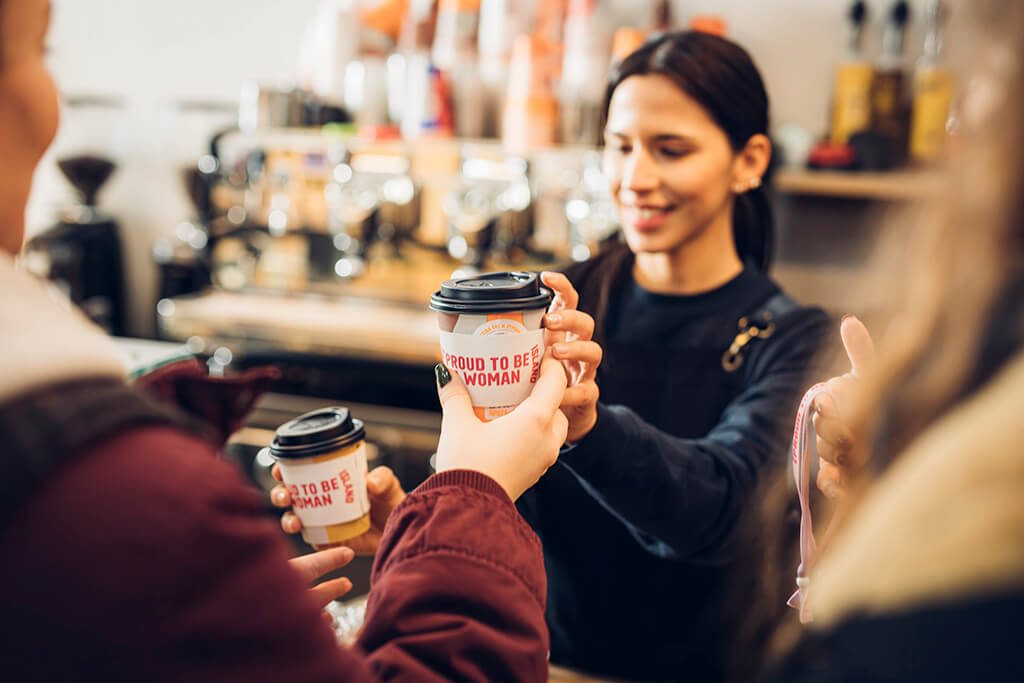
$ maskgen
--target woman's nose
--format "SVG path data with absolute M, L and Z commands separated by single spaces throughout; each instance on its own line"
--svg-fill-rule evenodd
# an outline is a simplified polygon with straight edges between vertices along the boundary
M 659 181 L 656 166 L 648 153 L 641 149 L 636 149 L 625 161 L 622 176 L 621 189 L 637 193 L 642 193 L 656 189 Z

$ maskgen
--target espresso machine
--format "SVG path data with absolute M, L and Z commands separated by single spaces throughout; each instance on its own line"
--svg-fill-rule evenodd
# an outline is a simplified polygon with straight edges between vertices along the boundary
M 59 159 L 58 167 L 76 191 L 79 202 L 64 209 L 55 225 L 31 239 L 25 248 L 24 259 L 29 270 L 52 281 L 95 323 L 114 336 L 126 335 L 126 304 L 121 240 L 118 225 L 114 219 L 96 208 L 97 195 L 116 168 L 115 162 L 100 155 L 82 154 Z
M 193 210 L 193 218 L 178 223 L 172 236 L 161 237 L 153 244 L 152 255 L 159 272 L 158 301 L 198 291 L 208 286 L 211 280 L 210 260 L 207 247 L 209 240 L 209 226 L 212 220 L 211 191 L 217 181 L 219 161 L 214 155 L 203 155 L 196 163 L 182 170 L 182 179 Z
M 460 263 L 459 273 L 481 272 L 489 258 L 495 258 L 504 263 L 516 263 L 524 261 L 529 252 L 533 218 L 532 193 L 529 180 L 529 166 L 527 160 L 516 157 L 493 159 L 469 149 L 464 150 L 459 177 L 446 194 L 441 204 L 447 222 L 447 250 L 450 256 Z

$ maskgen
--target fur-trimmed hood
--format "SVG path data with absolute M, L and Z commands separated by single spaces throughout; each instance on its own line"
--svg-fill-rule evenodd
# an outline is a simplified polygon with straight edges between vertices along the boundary
M 855 614 L 892 613 L 1023 589 L 1024 585 L 1024 421 L 1024 353 L 1009 362 L 999 375 L 920 436 L 867 494 L 821 562 L 811 582 L 811 606 L 815 619 L 813 627 L 826 627 Z
M 63 381 L 96 378 L 123 378 L 126 374 L 124 364 L 110 339 L 78 311 L 69 307 L 46 283 L 18 269 L 8 255 L 0 253 L 0 376 L 0 403 L 30 390 Z

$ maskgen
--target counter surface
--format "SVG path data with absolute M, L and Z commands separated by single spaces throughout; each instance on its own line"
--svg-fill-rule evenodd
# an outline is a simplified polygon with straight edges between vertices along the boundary
M 440 358 L 436 317 L 424 306 L 368 299 L 299 295 L 211 291 L 201 294 L 175 298 L 160 317 L 161 332 L 167 337 L 183 341 L 195 337 L 201 338 L 206 348 L 217 345 L 227 345 L 241 350 L 270 348 L 292 352 L 354 357 L 422 365 L 434 365 Z

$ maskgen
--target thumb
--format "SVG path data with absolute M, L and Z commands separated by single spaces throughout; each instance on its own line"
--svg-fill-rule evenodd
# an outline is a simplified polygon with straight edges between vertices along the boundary
M 440 363 L 435 366 L 435 372 L 438 389 L 439 399 L 442 409 L 442 431 L 444 428 L 444 424 L 453 419 L 459 421 L 471 419 L 476 419 L 468 391 L 457 372 L 452 372 L 444 363 Z
M 851 364 L 853 376 L 863 377 L 864 373 L 869 369 L 873 361 L 875 353 L 873 341 L 865 325 L 857 318 L 853 316 L 847 316 L 842 320 L 840 332 L 843 344 Z
M 368 493 L 374 497 L 382 497 L 392 493 L 396 490 L 401 490 L 401 485 L 393 471 L 388 466 L 378 466 L 369 472 L 367 476 L 367 485 Z

